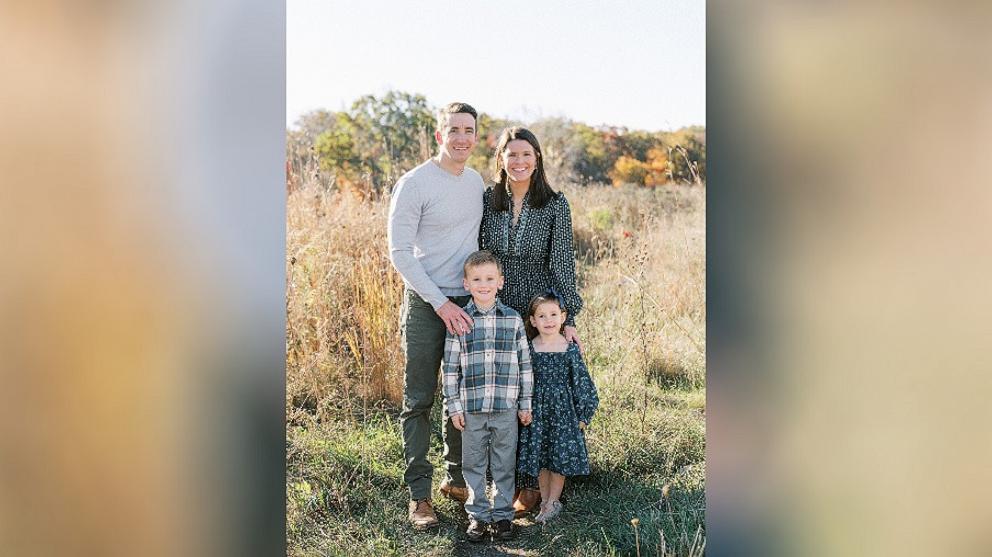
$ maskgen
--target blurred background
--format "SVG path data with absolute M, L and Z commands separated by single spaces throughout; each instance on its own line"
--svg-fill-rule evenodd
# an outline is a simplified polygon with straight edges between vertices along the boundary
M 0 88 L 2 287 L 0 417 L 0 553 L 7 555 L 279 555 L 284 543 L 283 433 L 284 349 L 284 5 L 270 2 L 142 2 L 41 0 L 0 4 L 0 65 L 4 85 Z
M 987 61 L 992 43 L 983 29 L 991 16 L 989 3 L 708 2 L 708 340 L 708 552 L 723 555 L 986 555 L 992 552 L 992 507 L 985 482 L 992 470 L 992 449 L 987 310 L 992 307 L 990 221 L 992 201 L 985 158 L 992 132 L 992 75 Z
M 0 69 L 2 275 L 0 493 L 0 549 L 10 555 L 238 555 L 284 552 L 285 158 L 285 5 L 259 2 L 40 2 L 0 5 Z M 992 551 L 992 504 L 983 481 L 992 474 L 989 343 L 990 194 L 984 157 L 992 132 L 987 3 L 717 2 L 707 4 L 708 153 L 707 551 L 714 555 L 984 555 Z

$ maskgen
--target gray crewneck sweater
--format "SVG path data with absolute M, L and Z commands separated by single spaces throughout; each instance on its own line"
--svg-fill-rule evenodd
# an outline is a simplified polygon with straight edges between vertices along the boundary
M 468 295 L 463 286 L 463 265 L 466 257 L 478 249 L 478 234 L 482 216 L 484 184 L 480 174 L 467 166 L 461 176 L 455 176 L 443 170 L 431 160 L 427 160 L 398 179 L 391 196 L 388 223 L 388 241 L 391 262 L 403 278 L 405 284 L 436 309 L 447 301 L 447 296 Z

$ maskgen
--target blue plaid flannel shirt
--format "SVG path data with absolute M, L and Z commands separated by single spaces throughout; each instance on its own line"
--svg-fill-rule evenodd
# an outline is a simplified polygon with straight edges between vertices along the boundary
M 527 339 L 522 319 L 517 312 L 497 300 L 491 310 L 483 312 L 471 301 L 463 308 L 474 320 L 473 330 L 463 335 L 446 334 L 443 367 L 443 393 L 449 416 L 464 412 L 477 413 L 512 410 L 530 410 L 533 387 L 533 376 Z

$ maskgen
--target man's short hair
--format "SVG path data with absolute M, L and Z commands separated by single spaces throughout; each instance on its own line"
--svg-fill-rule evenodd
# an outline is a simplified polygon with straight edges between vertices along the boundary
M 502 276 L 503 270 L 500 260 L 491 252 L 487 250 L 480 250 L 469 255 L 464 264 L 463 273 L 467 278 L 468 269 L 487 264 L 494 264 Z
M 466 103 L 457 102 L 453 102 L 439 109 L 436 114 L 437 130 L 441 131 L 447 122 L 449 115 L 459 113 L 466 113 L 471 115 L 476 123 L 476 128 L 478 121 L 478 113 L 473 107 Z

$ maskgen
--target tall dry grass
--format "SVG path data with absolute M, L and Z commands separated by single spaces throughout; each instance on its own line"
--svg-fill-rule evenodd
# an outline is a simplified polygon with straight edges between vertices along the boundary
M 361 404 L 364 408 L 379 400 L 399 401 L 402 390 L 401 362 L 403 357 L 399 340 L 398 315 L 403 284 L 389 264 L 386 241 L 386 218 L 388 207 L 387 200 L 363 201 L 351 194 L 325 191 L 320 185 L 307 184 L 289 195 L 287 206 L 288 235 L 287 242 L 288 267 L 287 318 L 287 393 L 289 408 L 302 409 L 320 416 L 333 406 Z
M 563 187 L 572 207 L 578 264 L 579 287 L 586 304 L 577 321 L 588 359 L 607 380 L 623 382 L 635 377 L 671 386 L 700 387 L 704 382 L 705 356 L 705 187 L 670 186 L 651 189 L 568 185 Z M 402 396 L 402 355 L 398 319 L 403 283 L 388 261 L 385 230 L 389 199 L 363 199 L 353 194 L 329 191 L 317 181 L 306 181 L 288 195 L 287 279 L 287 406 L 290 416 L 303 411 L 319 417 L 343 409 L 364 410 L 382 400 L 397 404 Z
M 565 186 L 564 190 L 572 206 L 581 293 L 585 302 L 579 325 L 591 357 L 599 360 L 612 376 L 621 378 L 634 374 L 672 386 L 699 387 L 705 382 L 705 187 L 669 186 L 654 188 L 610 188 Z

